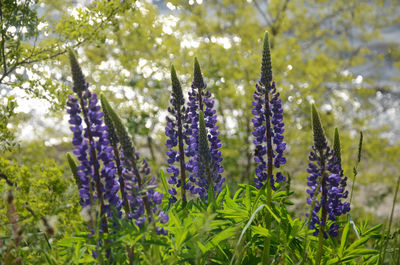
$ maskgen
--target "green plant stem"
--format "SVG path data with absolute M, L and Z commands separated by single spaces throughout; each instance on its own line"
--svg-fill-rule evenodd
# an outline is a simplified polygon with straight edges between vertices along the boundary
M 320 222 L 321 220 L 322 224 L 320 225 L 319 234 L 319 244 L 317 260 L 317 264 L 321 264 L 322 254 L 323 250 L 324 236 L 326 225 L 327 210 L 325 204 L 327 195 L 325 191 L 325 161 L 323 151 L 319 151 L 320 159 L 320 164 L 322 169 L 321 178 L 321 202 L 322 206 Z
M 267 206 L 271 209 L 272 193 L 271 181 L 273 170 L 273 155 L 272 144 L 271 137 L 272 139 L 270 117 L 269 112 L 270 114 L 269 97 L 269 92 L 268 88 L 271 86 L 265 86 L 265 99 L 266 127 L 267 149 L 267 181 L 266 185 L 267 191 Z M 262 264 L 269 264 L 270 254 L 270 245 L 271 241 L 270 237 L 266 237 L 264 241 L 264 247 L 262 260 Z M 265 218 L 266 228 L 269 232 L 271 228 L 271 216 L 268 212 Z
M 308 224 L 310 221 L 312 217 L 313 210 L 315 206 L 317 195 L 318 197 L 318 191 L 320 190 L 322 183 L 322 178 L 321 178 L 315 191 L 316 193 L 314 194 L 312 202 L 311 207 L 306 225 L 306 231 L 304 243 L 304 249 L 305 247 L 303 259 L 301 263 L 299 264 L 304 264 L 307 258 L 307 252 L 308 234 L 309 228 Z
M 120 157 L 118 149 L 116 145 L 113 145 L 113 151 L 115 158 L 117 171 L 119 176 L 120 176 L 121 181 L 120 182 L 120 191 L 122 196 L 123 202 L 123 204 L 125 211 L 126 216 L 128 216 L 130 212 L 130 206 L 128 200 L 126 196 L 125 187 L 125 183 L 123 177 L 121 163 Z
M 101 189 L 100 176 L 99 168 L 95 166 L 93 166 L 95 177 L 96 175 L 95 184 L 96 190 L 100 205 L 100 216 L 102 223 L 104 227 L 104 232 L 108 234 L 108 222 L 107 217 L 104 213 L 104 207 L 105 203 L 104 202 L 103 193 Z M 87 131 L 89 140 L 88 143 L 89 144 L 90 156 L 93 161 L 98 161 L 95 149 L 91 147 L 94 142 L 91 132 L 90 127 L 90 125 L 87 112 L 85 108 L 85 104 L 83 98 L 82 92 L 79 92 L 78 95 L 80 102 L 81 109 L 83 114 L 84 120 L 88 129 Z M 91 186 L 90 183 L 89 186 Z
M 390 216 L 388 229 L 386 237 L 385 244 L 384 242 L 383 254 L 379 256 L 379 264 L 383 264 L 383 263 L 385 256 L 388 242 L 390 237 L 391 227 L 393 219 L 394 211 L 398 193 L 400 184 L 400 177 L 399 175 L 397 182 L 396 188 L 393 200 L 391 214 Z
M 177 126 L 178 130 L 179 152 L 180 167 L 181 187 L 182 207 L 186 208 L 187 201 L 186 194 L 186 188 L 185 186 L 186 182 L 185 161 L 184 144 L 183 139 L 182 126 L 181 111 L 180 106 L 177 113 L 178 119 L 177 123 L 178 122 Z
M 262 264 L 269 264 L 270 250 L 270 244 L 271 240 L 270 237 L 265 237 L 264 244 L 263 259 Z M 272 190 L 270 182 L 270 178 L 269 177 L 266 184 L 267 186 L 267 204 L 271 209 L 272 194 Z M 266 229 L 268 229 L 269 232 L 271 228 L 271 216 L 268 212 L 265 217 Z

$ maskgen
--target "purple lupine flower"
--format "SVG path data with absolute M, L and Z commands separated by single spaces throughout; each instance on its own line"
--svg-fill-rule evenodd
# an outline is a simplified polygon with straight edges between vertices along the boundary
M 210 160 L 209 164 L 213 185 L 213 189 L 217 195 L 222 190 L 222 185 L 225 180 L 221 175 L 224 170 L 221 164 L 222 160 L 221 151 L 219 151 L 221 144 L 219 138 L 219 128 L 217 125 L 217 118 L 216 111 L 214 108 L 214 101 L 211 97 L 211 92 L 207 90 L 207 86 L 204 82 L 200 67 L 196 57 L 195 59 L 194 68 L 194 80 L 191 87 L 193 89 L 189 93 L 188 112 L 188 116 L 191 121 L 191 125 L 186 127 L 185 134 L 188 135 L 187 139 L 187 148 L 185 152 L 189 159 L 188 163 L 186 165 L 187 170 L 191 172 L 189 176 L 190 183 L 187 185 L 193 194 L 199 194 L 202 199 L 207 198 L 208 192 L 208 184 L 206 185 L 202 176 L 203 175 L 202 168 L 199 164 L 201 158 L 199 152 L 199 111 L 203 112 L 207 139 L 210 145 L 209 150 Z
M 350 203 L 341 201 L 348 197 L 348 191 L 345 191 L 347 177 L 343 176 L 343 172 L 340 161 L 340 148 L 335 142 L 333 150 L 328 146 L 323 128 L 317 111 L 314 105 L 312 105 L 312 118 L 314 137 L 314 144 L 310 153 L 309 158 L 310 162 L 307 171 L 310 175 L 307 177 L 309 189 L 306 190 L 309 195 L 306 202 L 313 207 L 312 214 L 308 227 L 315 230 L 314 235 L 318 235 L 321 230 L 326 238 L 325 232 L 327 219 L 335 221 L 337 217 L 350 211 Z M 338 234 L 338 230 L 339 226 L 333 221 L 329 228 L 329 234 L 335 238 Z M 318 215 L 321 210 L 321 216 Z
M 254 180 L 258 189 L 259 189 L 269 181 L 272 188 L 275 189 L 275 182 L 282 183 L 285 179 L 281 172 L 277 172 L 274 179 L 273 171 L 273 167 L 279 168 L 287 162 L 283 154 L 287 144 L 283 142 L 284 137 L 283 135 L 284 129 L 282 104 L 272 78 L 272 70 L 269 43 L 268 40 L 268 33 L 265 33 L 264 45 L 260 80 L 256 85 L 256 89 L 253 97 L 254 101 L 252 103 L 254 107 L 251 113 L 256 116 L 252 119 L 254 127 L 253 135 L 255 138 L 254 143 L 256 147 L 254 160 L 258 164 L 255 171 L 256 177 Z M 267 155 L 267 161 L 263 160 L 265 155 Z
M 172 186 L 169 192 L 171 195 L 170 202 L 174 204 L 177 200 L 175 196 L 177 192 L 174 186 L 178 188 L 181 187 L 182 200 L 185 204 L 186 200 L 186 168 L 184 146 L 184 141 L 187 142 L 187 137 L 184 133 L 185 128 L 189 127 L 189 121 L 184 103 L 185 103 L 181 86 L 176 74 L 174 66 L 172 66 L 171 70 L 172 92 L 170 101 L 171 105 L 168 109 L 170 116 L 166 117 L 167 121 L 167 125 L 165 129 L 165 133 L 168 138 L 166 144 L 168 150 L 166 153 L 168 156 L 168 161 L 169 167 L 167 168 L 167 172 L 172 174 L 168 181 Z M 173 164 L 176 162 L 180 164 L 180 169 Z M 174 150 L 174 149 L 172 149 L 178 145 L 178 151 Z M 180 178 L 178 178 L 180 174 Z
M 157 186 L 154 176 L 150 178 L 151 171 L 146 160 L 140 159 L 140 155 L 135 149 L 126 129 L 117 113 L 112 108 L 105 97 L 102 97 L 103 105 L 112 121 L 119 142 L 122 150 L 120 153 L 123 169 L 122 173 L 125 187 L 126 197 L 130 207 L 130 212 L 127 216 L 131 219 L 135 219 L 135 224 L 138 226 L 142 226 L 145 221 L 154 222 L 154 215 L 157 215 L 160 211 L 159 206 L 162 202 L 163 194 L 160 192 L 155 190 Z M 164 235 L 166 231 L 162 230 Z
M 118 138 L 116 134 L 115 127 L 108 111 L 105 105 L 106 104 L 106 100 L 103 94 L 100 95 L 102 109 L 104 114 L 104 121 L 107 127 L 108 139 L 112 148 L 114 156 L 116 166 L 116 170 L 118 174 L 119 178 L 118 180 L 120 185 L 120 190 L 122 198 L 122 204 L 125 211 L 125 216 L 129 216 L 130 211 L 130 207 L 129 202 L 127 198 L 127 191 L 125 185 L 125 181 L 123 171 L 120 151 L 118 147 L 119 142 Z
M 113 161 L 112 149 L 107 138 L 107 127 L 103 123 L 103 115 L 98 104 L 97 95 L 88 91 L 88 84 L 84 78 L 80 67 L 73 53 L 70 51 L 70 60 L 74 83 L 74 87 L 73 91 L 77 93 L 77 98 L 69 94 L 67 105 L 67 111 L 70 115 L 70 128 L 73 133 L 73 143 L 75 147 L 74 153 L 77 157 L 80 163 L 77 174 L 80 178 L 81 182 L 80 194 L 83 207 L 93 205 L 95 200 L 100 200 L 101 210 L 101 215 L 105 214 L 110 217 L 116 209 L 119 215 L 121 205 L 121 201 L 118 195 L 119 184 L 115 177 L 115 167 Z M 106 222 L 103 221 L 102 228 L 107 231 Z M 82 113 L 85 129 L 83 127 L 81 115 Z

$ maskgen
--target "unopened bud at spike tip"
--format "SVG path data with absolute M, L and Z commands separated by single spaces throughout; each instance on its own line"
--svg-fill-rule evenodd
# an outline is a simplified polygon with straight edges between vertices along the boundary
M 104 115 L 104 121 L 107 126 L 108 130 L 108 138 L 110 142 L 111 146 L 115 147 L 118 142 L 118 138 L 116 134 L 115 127 L 111 118 L 110 115 L 109 111 L 105 104 L 106 104 L 105 100 L 105 96 L 102 94 L 100 94 L 101 104 Z
M 318 112 L 314 104 L 312 104 L 312 125 L 314 140 L 314 145 L 316 149 L 320 151 L 323 150 L 326 146 L 327 145 L 324 130 L 322 126 Z
M 193 84 L 196 88 L 200 88 L 201 89 L 205 87 L 205 86 L 201 70 L 199 63 L 197 59 L 197 57 L 195 57 L 194 66 L 194 79 Z
M 182 105 L 183 103 L 183 95 L 181 85 L 177 76 L 174 66 L 172 64 L 171 69 L 171 74 L 172 90 L 175 95 L 179 105 Z
M 73 90 L 75 93 L 79 93 L 85 91 L 87 88 L 87 83 L 82 72 L 82 70 L 78 62 L 75 54 L 73 50 L 69 49 L 68 51 L 71 69 L 72 76 L 74 85 Z
M 129 158 L 133 158 L 135 153 L 133 145 L 131 140 L 126 129 L 117 113 L 115 112 L 104 95 L 101 95 L 101 98 L 102 104 L 109 114 L 115 128 L 116 134 L 125 155 Z
M 270 52 L 269 39 L 268 32 L 266 32 L 264 37 L 263 52 L 262 59 L 261 72 L 260 83 L 264 86 L 266 86 L 270 84 L 272 80 L 272 71 L 271 56 Z
M 338 128 L 335 128 L 334 139 L 333 148 L 335 157 L 336 157 L 339 164 L 341 165 L 341 149 L 340 138 Z

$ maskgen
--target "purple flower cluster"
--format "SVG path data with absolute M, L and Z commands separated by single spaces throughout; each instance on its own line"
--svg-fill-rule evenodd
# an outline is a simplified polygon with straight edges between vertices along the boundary
M 159 205 L 162 203 L 163 193 L 155 190 L 157 186 L 154 175 L 146 184 L 146 188 L 144 191 L 142 185 L 129 165 L 124 168 L 124 178 L 127 196 L 130 206 L 131 212 L 127 215 L 131 219 L 135 219 L 135 224 L 140 227 L 146 220 L 145 212 L 147 207 L 146 202 L 147 201 L 150 212 L 148 215 L 149 222 L 155 221 L 154 220 L 153 214 L 158 215 L 160 223 L 164 224 L 168 222 L 169 218 L 168 215 L 159 209 Z M 150 177 L 151 171 L 146 160 L 144 158 L 140 163 L 140 155 L 136 152 L 135 154 L 136 160 L 139 165 L 138 169 L 140 174 L 140 177 L 146 179 Z M 163 227 L 157 227 L 156 232 L 159 234 L 169 234 Z M 124 163 L 125 165 L 130 163 Z
M 348 197 L 348 191 L 345 191 L 347 177 L 344 177 L 339 158 L 332 149 L 328 147 L 324 132 L 314 105 L 312 109 L 313 116 L 314 144 L 310 153 L 309 158 L 310 162 L 307 171 L 310 175 L 307 177 L 309 189 L 306 190 L 310 197 L 307 199 L 307 203 L 313 207 L 311 219 L 308 225 L 309 229 L 315 229 L 314 235 L 318 235 L 320 229 L 325 229 L 327 219 L 333 221 L 335 221 L 337 217 L 350 211 L 350 203 L 341 201 Z M 335 238 L 338 234 L 338 230 L 339 226 L 334 222 L 329 226 L 329 234 Z M 321 210 L 321 216 L 318 215 Z
M 197 58 L 195 58 L 194 69 L 194 80 L 191 87 L 191 92 L 188 93 L 189 97 L 186 109 L 184 105 L 184 100 L 181 88 L 174 69 L 172 72 L 172 79 L 173 91 L 170 102 L 172 106 L 167 109 L 171 115 L 167 117 L 167 124 L 165 133 L 168 138 L 166 143 L 169 167 L 167 168 L 167 172 L 172 174 L 168 182 L 177 187 L 182 187 L 182 181 L 186 176 L 182 179 L 182 172 L 189 172 L 189 181 L 183 184 L 184 190 L 190 190 L 192 194 L 197 194 L 203 199 L 208 198 L 208 189 L 210 180 L 212 181 L 214 192 L 219 193 L 225 180 L 221 175 L 224 170 L 220 163 L 222 160 L 220 148 L 221 144 L 219 138 L 219 128 L 217 125 L 217 116 L 214 107 L 214 101 L 211 97 L 211 93 L 206 88 Z M 207 180 L 204 174 L 204 162 L 201 158 L 199 147 L 199 113 L 204 111 L 204 117 L 206 132 L 206 139 L 210 146 L 208 152 L 210 158 L 206 167 L 210 171 L 211 179 Z M 169 191 L 171 195 L 170 202 L 176 202 L 177 190 L 173 186 Z M 180 169 L 173 164 L 180 161 L 181 165 Z M 172 150 L 179 144 L 179 151 Z M 185 164 L 184 160 L 185 156 L 190 159 Z M 182 148 L 186 143 L 186 149 Z M 181 179 L 177 178 L 181 173 Z M 180 155 L 184 152 L 184 156 Z
M 149 222 L 156 221 L 153 216 L 158 215 L 158 221 L 164 225 L 168 220 L 168 215 L 158 208 L 162 201 L 163 194 L 156 190 L 157 185 L 153 176 L 149 181 L 150 169 L 146 160 L 140 160 L 139 154 L 135 150 L 122 122 L 106 100 L 102 94 L 101 99 L 104 112 L 101 112 L 96 93 L 89 92 L 87 84 L 74 54 L 70 51 L 70 59 L 74 84 L 74 91 L 78 97 L 69 95 L 67 105 L 70 118 L 70 128 L 73 133 L 73 143 L 75 147 L 74 153 L 80 162 L 76 173 L 79 178 L 81 203 L 83 207 L 92 206 L 98 203 L 102 206 L 100 214 L 102 220 L 101 231 L 107 232 L 107 218 L 116 213 L 118 218 L 122 217 L 121 207 L 123 203 L 118 194 L 120 188 L 125 203 L 130 205 L 124 205 L 126 217 L 135 219 L 135 223 L 140 227 L 148 217 Z M 168 231 L 158 226 L 155 232 L 166 235 Z M 103 119 L 106 121 L 107 125 L 103 124 Z M 116 175 L 120 175 L 118 180 Z
M 166 117 L 167 123 L 165 130 L 165 134 L 168 138 L 166 143 L 169 167 L 167 168 L 167 172 L 172 174 L 168 181 L 172 186 L 169 191 L 171 195 L 170 199 L 170 203 L 174 203 L 178 200 L 175 196 L 177 193 L 175 186 L 178 188 L 181 187 L 182 193 L 182 200 L 186 202 L 186 195 L 185 191 L 188 187 L 186 180 L 186 168 L 184 148 L 184 143 L 188 143 L 188 136 L 184 133 L 186 128 L 188 128 L 190 122 L 185 105 L 184 107 L 185 101 L 183 95 L 181 86 L 175 71 L 174 66 L 172 66 L 171 71 L 172 90 L 170 102 L 171 106 L 167 109 L 170 115 Z M 180 163 L 180 168 L 176 167 L 174 164 L 175 162 Z M 174 148 L 179 144 L 177 152 Z
M 155 190 L 157 184 L 154 177 L 150 177 L 151 171 L 146 160 L 141 160 L 139 153 L 135 152 L 135 148 L 126 129 L 117 113 L 112 108 L 105 97 L 101 94 L 102 105 L 106 115 L 112 123 L 116 137 L 122 150 L 119 154 L 122 162 L 122 183 L 125 188 L 123 192 L 129 205 L 130 212 L 127 214 L 129 219 L 135 219 L 135 224 L 141 227 L 147 218 L 149 222 L 157 221 L 154 218 L 155 213 L 159 215 L 159 221 L 163 224 L 168 221 L 168 216 L 157 207 L 162 203 L 163 194 Z M 156 233 L 167 234 L 167 231 L 163 228 L 157 228 Z
M 272 188 L 275 189 L 274 182 L 282 183 L 285 179 L 281 172 L 277 172 L 274 179 L 273 171 L 273 167 L 278 168 L 287 162 L 283 154 L 287 144 L 283 142 L 284 137 L 283 135 L 284 129 L 282 104 L 279 98 L 280 94 L 276 91 L 275 82 L 272 81 L 272 72 L 270 52 L 267 32 L 264 41 L 264 46 L 260 80 L 256 85 L 256 89 L 253 97 L 254 101 L 252 103 L 254 107 L 251 113 L 256 116 L 252 119 L 254 127 L 253 135 L 255 138 L 254 143 L 256 147 L 254 160 L 258 164 L 255 172 L 257 177 L 255 179 L 256 187 L 260 189 L 269 180 Z M 267 154 L 267 161 L 263 158 Z
M 80 163 L 77 174 L 80 178 L 81 185 L 80 194 L 82 201 L 84 207 L 95 203 L 91 200 L 100 200 L 102 212 L 107 212 L 108 216 L 111 216 L 113 212 L 112 206 L 119 211 L 121 207 L 121 201 L 118 195 L 119 184 L 115 176 L 115 166 L 113 160 L 114 158 L 107 137 L 107 127 L 103 124 L 102 119 L 103 115 L 98 104 L 97 95 L 86 90 L 84 93 L 78 93 L 79 99 L 69 95 L 67 104 L 68 108 L 67 112 L 71 115 L 69 122 L 71 125 L 70 129 L 73 133 L 73 143 L 75 147 L 74 153 L 77 157 Z M 82 119 L 79 114 L 82 113 L 86 127 L 83 129 Z M 104 165 L 100 168 L 100 161 Z M 105 200 L 103 202 L 103 195 Z
M 209 181 L 204 176 L 204 162 L 202 162 L 199 146 L 200 127 L 199 122 L 199 115 L 200 111 L 204 113 L 204 118 L 206 134 L 208 141 L 210 145 L 209 150 L 210 161 L 206 163 L 209 168 L 213 185 L 213 189 L 217 195 L 222 190 L 222 185 L 225 180 L 221 175 L 224 170 L 221 164 L 222 160 L 221 151 L 219 151 L 221 144 L 219 138 L 219 127 L 217 124 L 217 118 L 216 111 L 214 108 L 214 101 L 211 97 L 211 92 L 207 90 L 207 86 L 204 82 L 200 67 L 196 58 L 195 57 L 194 72 L 194 80 L 191 87 L 191 92 L 189 92 L 188 113 L 191 123 L 189 127 L 187 127 L 186 133 L 189 137 L 188 142 L 188 146 L 186 150 L 186 155 L 190 158 L 187 164 L 187 168 L 191 173 L 188 177 L 192 184 L 188 187 L 193 194 L 198 194 L 203 199 L 208 198 L 208 189 Z

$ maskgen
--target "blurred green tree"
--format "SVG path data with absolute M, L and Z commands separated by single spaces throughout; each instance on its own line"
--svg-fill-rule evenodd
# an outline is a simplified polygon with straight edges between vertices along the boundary
M 222 134 L 224 165 L 229 183 L 252 181 L 253 174 L 251 108 L 252 95 L 260 70 L 261 39 L 265 30 L 270 31 L 274 76 L 284 104 L 286 129 L 285 136 L 288 143 L 289 160 L 285 169 L 302 182 L 306 167 L 304 163 L 311 140 L 309 109 L 309 103 L 314 102 L 321 107 L 325 126 L 329 136 L 336 125 L 343 132 L 344 168 L 350 174 L 353 162 L 351 155 L 355 156 L 357 129 L 372 129 L 368 108 L 372 106 L 370 99 L 376 94 L 375 79 L 366 77 L 360 82 L 354 69 L 372 61 L 378 68 L 385 55 L 373 53 L 367 44 L 379 38 L 382 30 L 399 22 L 395 12 L 395 2 L 377 0 L 366 2 L 354 0 L 325 1 L 315 0 L 277 0 L 189 1 L 172 0 L 168 1 L 96 1 L 73 13 L 59 1 L 44 1 L 44 17 L 50 21 L 48 27 L 54 34 L 50 43 L 57 45 L 67 42 L 78 43 L 89 38 L 83 49 L 79 50 L 79 58 L 92 86 L 101 91 L 118 103 L 119 111 L 128 120 L 137 145 L 148 150 L 147 155 L 157 159 L 152 165 L 163 165 L 164 150 L 163 122 L 170 88 L 168 72 L 171 63 L 175 64 L 184 88 L 188 92 L 192 79 L 193 57 L 197 56 L 203 69 L 208 86 L 216 98 Z M 366 179 L 386 177 L 390 179 L 393 168 L 391 159 L 376 163 L 390 145 L 383 140 L 371 138 L 380 131 L 366 132 Z M 59 57 L 60 61 L 46 61 L 55 70 L 62 71 L 62 78 L 50 77 L 53 85 L 66 80 L 65 58 Z M 62 104 L 67 90 L 63 90 L 56 104 Z M 58 10 L 63 16 L 51 18 L 51 10 Z M 391 46 L 391 55 L 399 47 Z

